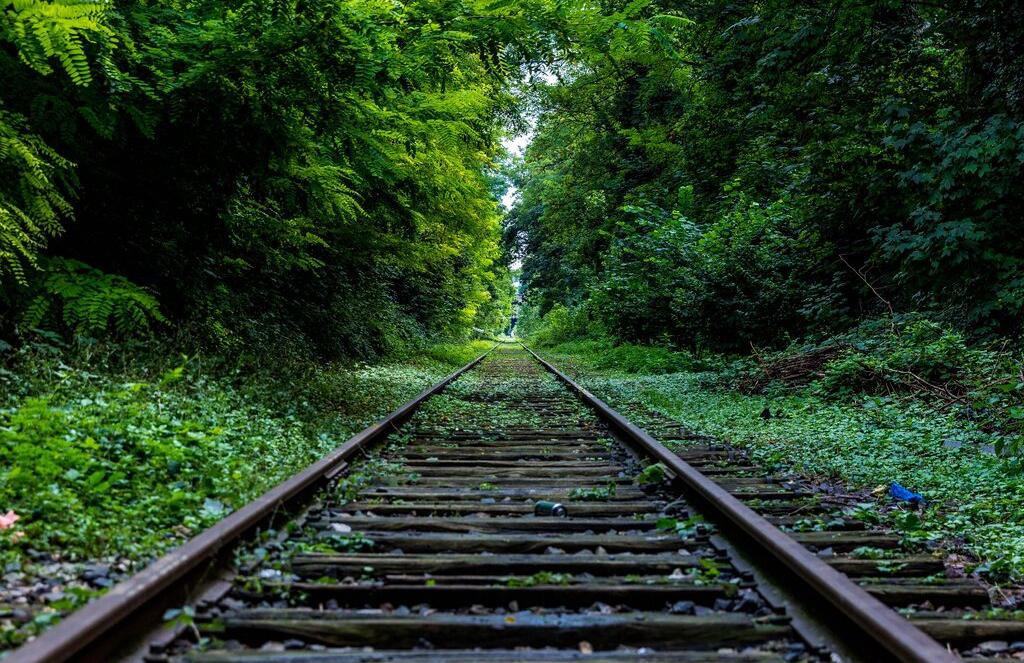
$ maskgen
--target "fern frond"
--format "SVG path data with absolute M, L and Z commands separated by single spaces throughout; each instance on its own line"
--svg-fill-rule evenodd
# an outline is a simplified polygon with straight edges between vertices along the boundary
M 153 295 L 122 276 L 107 274 L 78 261 L 60 258 L 52 258 L 45 261 L 43 278 L 37 289 L 38 293 L 21 314 L 21 325 L 31 328 L 38 327 L 50 320 L 58 320 L 69 330 L 77 334 L 96 335 L 111 332 L 121 336 L 139 335 L 149 332 L 152 322 L 165 322 L 166 318 L 160 313 L 158 301 Z
M 22 116 L 0 110 L 0 172 L 5 176 L 0 182 L 0 277 L 9 276 L 17 282 L 25 284 L 25 266 L 35 267 L 38 251 L 43 248 L 49 238 L 56 235 L 62 230 L 63 222 L 71 217 L 71 207 L 58 191 L 53 182 L 53 175 L 59 170 L 70 168 L 71 163 L 60 157 L 39 138 L 25 130 L 25 121 Z
M 60 63 L 63 70 L 76 85 L 86 86 L 93 80 L 83 42 L 88 40 L 97 42 L 111 49 L 117 44 L 116 34 L 103 22 L 108 4 L 100 2 L 81 2 L 74 0 L 18 0 L 10 3 L 5 16 L 11 37 L 21 61 L 38 72 L 45 75 L 54 72 L 50 62 L 55 59 Z

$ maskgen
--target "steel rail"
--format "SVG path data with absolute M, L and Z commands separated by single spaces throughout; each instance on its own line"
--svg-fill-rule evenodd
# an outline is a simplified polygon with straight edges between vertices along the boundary
M 702 497 L 715 509 L 869 635 L 897 659 L 909 663 L 953 663 L 961 659 L 841 573 L 832 568 L 793 539 L 635 425 L 524 344 L 521 345 L 543 366 L 573 390 L 607 422 L 620 436 L 663 464 L 689 488 Z
M 17 649 L 4 659 L 5 663 L 61 663 L 80 655 L 102 636 L 127 641 L 129 633 L 116 633 L 115 629 L 133 614 L 155 601 L 200 565 L 211 560 L 226 546 L 236 541 L 263 521 L 271 518 L 289 503 L 331 476 L 355 453 L 382 439 L 411 417 L 422 403 L 478 364 L 499 345 L 495 345 L 488 351 L 419 394 L 383 419 L 360 432 L 322 458 L 150 564 L 125 581 L 116 585 L 105 595 L 74 612 L 54 627 Z

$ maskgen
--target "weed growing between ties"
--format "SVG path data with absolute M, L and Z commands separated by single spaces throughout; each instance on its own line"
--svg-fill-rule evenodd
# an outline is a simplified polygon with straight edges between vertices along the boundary
M 571 490 L 568 497 L 572 500 L 581 501 L 605 501 L 613 499 L 616 495 L 616 485 L 614 481 L 609 481 L 605 486 L 588 488 L 578 487 Z

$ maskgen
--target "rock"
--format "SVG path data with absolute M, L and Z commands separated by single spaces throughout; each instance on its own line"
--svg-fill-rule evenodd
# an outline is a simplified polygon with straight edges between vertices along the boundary
M 39 574 L 44 577 L 54 577 L 60 573 L 61 569 L 61 564 L 51 563 L 42 566 L 39 570 Z
M 980 653 L 989 655 L 994 654 L 1000 654 L 1006 652 L 1010 649 L 1010 645 L 1005 641 L 992 640 L 980 643 L 977 647 Z
M 738 612 L 750 613 L 754 613 L 763 606 L 763 601 L 755 592 L 749 589 L 745 589 L 740 593 L 739 597 L 734 606 L 734 610 Z
M 285 650 L 285 645 L 281 642 L 270 641 L 265 643 L 260 647 L 260 651 L 281 652 Z
M 943 447 L 949 449 L 958 449 L 964 446 L 962 442 L 950 439 L 945 439 L 947 440 L 943 440 Z
M 673 614 L 683 614 L 690 615 L 695 613 L 695 603 L 692 601 L 678 601 L 671 606 L 670 611 Z
M 81 572 L 80 576 L 83 580 L 90 581 L 100 578 L 104 578 L 109 577 L 111 570 L 109 566 L 100 564 L 86 566 Z
M 284 648 L 288 650 L 304 649 L 306 645 L 304 641 L 296 639 L 288 639 L 283 642 Z
M 731 599 L 719 598 L 714 601 L 713 606 L 714 611 L 731 611 L 734 603 Z

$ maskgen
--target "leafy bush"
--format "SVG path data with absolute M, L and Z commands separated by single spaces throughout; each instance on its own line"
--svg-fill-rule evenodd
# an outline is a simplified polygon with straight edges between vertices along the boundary
M 570 355 L 596 368 L 609 369 L 635 374 L 661 374 L 703 369 L 704 361 L 696 359 L 690 352 L 676 351 L 658 346 L 648 346 L 625 343 L 615 344 L 607 340 L 595 341 L 571 341 L 559 344 L 551 349 L 554 353 Z
M 75 334 L 94 335 L 113 332 L 121 336 L 137 335 L 150 331 L 153 322 L 166 322 L 154 295 L 123 277 L 105 273 L 75 260 L 52 258 L 45 261 L 45 273 L 36 286 L 36 294 L 32 297 L 22 316 L 22 325 L 27 328 L 37 328 L 48 322 L 55 322 Z
M 1022 451 L 1018 434 L 1024 430 L 1024 375 L 1020 353 L 1008 351 L 1005 344 L 985 347 L 970 346 L 963 334 L 930 320 L 904 315 L 895 321 L 877 320 L 869 322 L 842 338 L 851 348 L 825 366 L 822 377 L 815 386 L 818 393 L 842 397 L 856 393 L 887 394 L 912 392 L 940 400 L 948 407 L 994 430 L 1002 430 L 1009 436 L 996 445 L 1009 454 L 1018 457 Z
M 862 324 L 858 329 L 844 336 L 841 340 L 849 346 L 848 350 L 825 366 L 820 385 L 827 392 L 863 391 L 877 393 L 893 389 L 906 389 L 916 382 L 918 390 L 929 386 L 946 388 L 952 393 L 961 393 L 967 387 L 966 382 L 993 367 L 994 355 L 983 350 L 969 348 L 963 335 L 930 320 L 904 317 L 896 321 L 877 320 Z
M 485 340 L 477 340 L 463 344 L 438 344 L 419 350 L 414 354 L 407 357 L 407 361 L 416 361 L 417 356 L 425 356 L 435 361 L 455 367 L 461 367 L 492 348 L 495 343 Z
M 569 341 L 591 338 L 601 338 L 603 330 L 599 325 L 593 321 L 589 309 L 582 306 L 571 309 L 559 303 L 544 316 L 536 329 L 530 337 L 532 342 L 540 346 L 550 346 Z
M 0 279 L 10 278 L 23 284 L 27 282 L 25 266 L 34 266 L 41 251 L 49 239 L 63 231 L 62 222 L 73 215 L 66 187 L 73 164 L 54 150 L 31 126 L 28 114 L 0 109 Z M 102 51 L 112 50 L 117 40 L 106 22 L 108 5 L 101 2 L 82 2 L 75 0 L 22 0 L 4 6 L 0 29 L 0 44 L 9 46 L 0 57 L 0 70 L 7 86 L 9 75 L 12 89 L 16 89 L 14 67 L 18 76 L 25 75 L 24 64 L 37 75 L 53 75 L 55 60 L 74 87 L 85 87 L 93 80 L 85 45 L 89 43 Z M 0 98 L 1 106 L 7 94 L 6 88 Z M 8 67 L 7 58 L 19 63 Z M 45 103 L 52 103 L 56 100 L 50 95 Z

